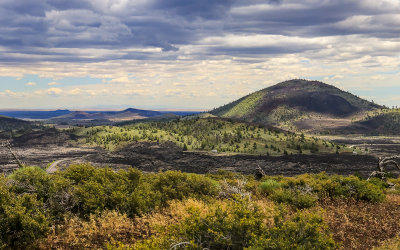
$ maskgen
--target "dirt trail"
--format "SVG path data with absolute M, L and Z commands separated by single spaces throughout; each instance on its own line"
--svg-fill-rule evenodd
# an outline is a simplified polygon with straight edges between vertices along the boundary
M 60 163 L 65 161 L 68 159 L 64 159 L 62 160 L 58 160 L 53 162 L 46 170 L 46 172 L 50 174 L 56 172 L 57 170 L 58 163 L 59 165 Z

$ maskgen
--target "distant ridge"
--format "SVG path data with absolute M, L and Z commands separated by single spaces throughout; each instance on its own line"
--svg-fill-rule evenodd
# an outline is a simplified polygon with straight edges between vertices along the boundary
M 73 111 L 67 110 L 63 110 L 59 109 L 57 110 L 0 110 L 0 115 L 1 115 L 14 118 L 23 119 L 38 119 L 36 120 L 48 119 L 59 116 L 65 115 L 70 113 Z
M 162 115 L 162 113 L 157 111 L 145 110 L 130 108 L 120 111 L 93 112 L 77 111 L 72 112 L 68 114 L 52 118 L 55 120 L 65 119 L 84 120 L 115 120 L 120 121 L 125 120 L 140 119 L 152 117 Z

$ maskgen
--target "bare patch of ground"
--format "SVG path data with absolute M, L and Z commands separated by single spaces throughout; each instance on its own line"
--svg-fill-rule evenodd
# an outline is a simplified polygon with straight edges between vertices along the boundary
M 295 122 L 293 123 L 297 128 L 298 129 L 302 131 L 306 131 L 310 133 L 317 133 L 332 130 L 334 130 L 352 125 L 352 121 L 351 118 L 339 118 L 335 117 L 335 118 L 323 116 L 311 116 L 313 117 L 303 119 Z
M 321 136 L 322 139 L 327 140 L 333 141 L 340 144 L 345 144 L 349 146 L 353 146 L 366 149 L 368 150 L 368 154 L 372 155 L 376 157 L 385 156 L 396 155 L 400 155 L 400 136 L 372 136 L 350 135 L 345 136 Z
M 94 162 L 126 165 L 130 165 L 144 171 L 151 172 L 170 170 L 178 170 L 186 172 L 199 173 L 207 173 L 219 170 L 226 170 L 238 172 L 246 174 L 253 174 L 259 166 L 261 167 L 267 175 L 282 175 L 291 176 L 306 173 L 318 173 L 324 171 L 331 174 L 338 174 L 347 175 L 356 173 L 366 177 L 376 168 L 377 160 L 375 157 L 366 155 L 354 155 L 350 154 L 342 155 L 331 154 L 309 155 L 292 155 L 276 157 L 245 155 L 222 156 L 191 152 L 184 152 L 173 144 L 167 144 L 161 145 L 154 143 L 138 143 L 127 147 L 117 152 L 99 155 L 90 160 Z

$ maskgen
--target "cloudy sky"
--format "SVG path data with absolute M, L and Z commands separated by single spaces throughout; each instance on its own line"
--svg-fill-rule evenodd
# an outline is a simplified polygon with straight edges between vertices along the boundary
M 208 109 L 224 104 L 244 95 L 285 80 L 300 78 L 320 80 L 379 103 L 391 106 L 400 104 L 400 0 L 28 0 L 0 0 L 0 108 L 64 108 L 113 107 Z

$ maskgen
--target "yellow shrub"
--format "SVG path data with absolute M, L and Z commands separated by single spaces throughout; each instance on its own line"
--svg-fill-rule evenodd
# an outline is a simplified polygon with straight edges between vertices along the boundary
M 113 211 L 105 211 L 101 216 L 91 215 L 88 221 L 85 221 L 77 217 L 65 219 L 64 224 L 53 229 L 52 233 L 41 243 L 40 248 L 43 249 L 63 249 L 102 248 L 107 242 L 116 241 L 123 241 L 128 244 L 134 243 L 137 239 L 141 239 L 152 233 L 148 224 L 129 219 L 126 215 Z

